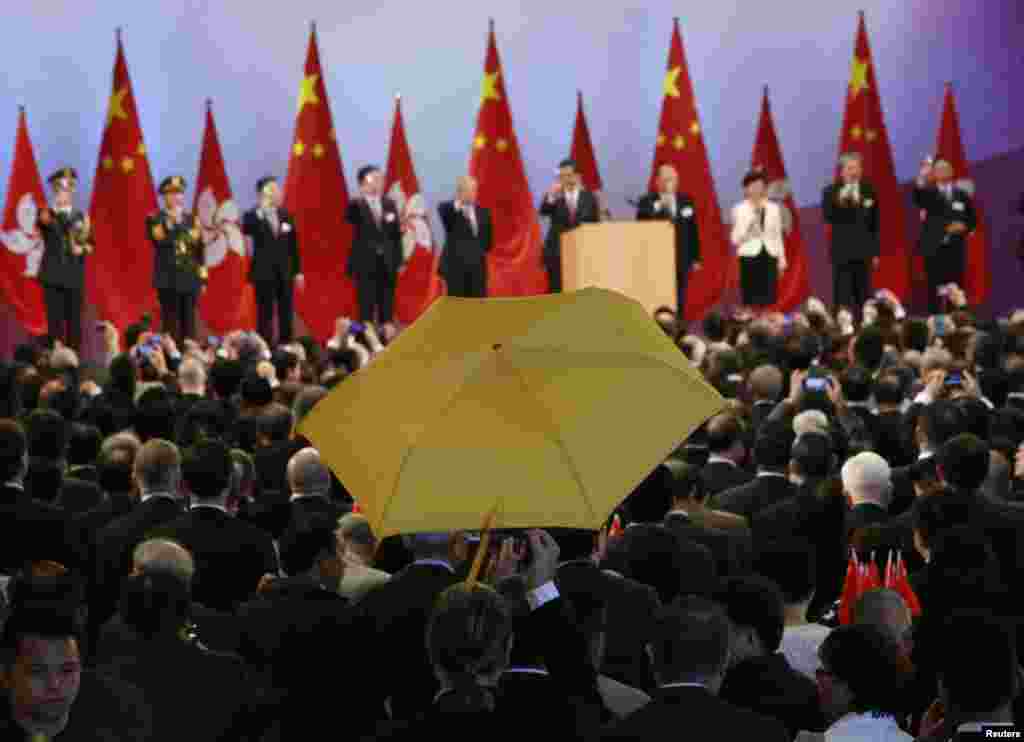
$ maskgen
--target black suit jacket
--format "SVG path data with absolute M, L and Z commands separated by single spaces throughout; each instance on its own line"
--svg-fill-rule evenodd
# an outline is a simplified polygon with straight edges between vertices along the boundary
M 166 211 L 162 210 L 147 217 L 146 224 L 147 235 L 154 247 L 153 287 L 158 290 L 168 290 L 184 294 L 198 294 L 204 283 L 197 269 L 204 265 L 204 253 L 199 232 L 199 222 L 190 212 L 184 212 L 181 221 L 171 228 L 169 216 Z M 191 239 L 190 260 L 178 255 L 179 242 Z M 157 227 L 162 227 L 162 239 L 158 239 Z
M 197 506 L 185 514 L 159 528 L 157 533 L 179 542 L 190 551 L 195 561 L 196 571 L 192 586 L 193 599 L 215 610 L 232 611 L 255 593 L 262 575 L 277 574 L 277 558 L 270 535 L 247 523 L 241 521 L 216 508 Z
M 595 195 L 591 192 L 581 188 L 578 193 L 576 210 L 574 217 L 570 212 L 565 196 L 561 195 L 550 201 L 546 195 L 539 206 L 539 215 L 549 218 L 550 222 L 543 249 L 543 256 L 548 259 L 558 259 L 561 254 L 561 239 L 562 235 L 584 223 L 595 223 L 601 220 L 600 208 Z
M 254 207 L 243 215 L 242 232 L 252 239 L 252 255 L 248 279 L 253 284 L 278 280 L 290 281 L 302 273 L 296 228 L 292 215 L 283 208 L 277 210 L 279 226 L 276 236 L 269 221 L 262 216 L 262 210 Z
M 680 192 L 676 194 L 676 214 L 674 219 L 665 209 L 656 209 L 656 204 L 660 203 L 660 194 L 650 193 L 641 198 L 637 206 L 637 220 L 671 220 L 675 228 L 676 242 L 676 274 L 685 274 L 690 268 L 692 264 L 701 260 L 700 240 L 695 203 L 689 195 Z
M 607 728 L 601 739 L 623 739 L 673 742 L 681 738 L 696 740 L 757 740 L 761 742 L 788 742 L 791 738 L 785 726 L 777 720 L 739 708 L 713 695 L 702 687 L 660 687 L 648 705 Z
M 910 437 L 910 431 L 902 414 L 898 412 L 882 412 L 875 417 L 874 434 L 875 451 L 894 467 L 904 467 L 912 464 L 915 456 L 913 444 Z
M 918 243 L 918 252 L 927 258 L 943 250 L 964 251 L 967 238 L 977 225 L 977 219 L 972 197 L 967 192 L 957 187 L 953 188 L 949 200 L 935 185 L 924 188 L 915 187 L 913 193 L 915 207 L 926 212 Z M 950 234 L 946 232 L 946 227 L 956 222 L 966 224 L 967 232 L 960 234 Z
M 855 530 L 874 524 L 885 523 L 889 518 L 889 514 L 884 508 L 870 503 L 863 503 L 849 509 L 846 514 L 845 524 L 848 535 Z
M 493 228 L 490 210 L 478 205 L 474 206 L 477 229 L 475 234 L 469 221 L 462 212 L 455 209 L 454 201 L 445 201 L 440 204 L 438 209 L 446 234 L 445 244 L 439 267 L 439 274 L 446 278 L 451 268 L 482 267 L 486 256 L 493 246 Z
M 722 577 L 747 573 L 749 566 L 745 561 L 738 545 L 728 532 L 696 524 L 684 512 L 671 512 L 665 517 L 664 526 L 681 538 L 701 544 L 709 549 L 715 561 L 716 575 Z
M 401 226 L 400 216 L 395 202 L 387 196 L 381 196 L 382 213 L 380 226 L 375 221 L 372 210 L 367 201 L 361 197 L 351 200 L 346 210 L 346 219 L 355 228 L 347 265 L 347 275 L 354 277 L 371 275 L 375 272 L 378 252 L 384 255 L 389 271 L 396 272 L 402 261 Z
M 648 689 L 652 687 L 653 681 L 646 646 L 653 636 L 655 617 L 661 604 L 656 591 L 653 587 L 622 576 L 613 583 L 614 591 L 608 598 L 604 657 L 602 673 L 635 688 Z
M 714 461 L 706 464 L 701 471 L 701 478 L 708 496 L 712 496 L 724 491 L 746 484 L 753 478 L 752 474 L 738 466 L 720 461 Z
M 816 683 L 790 666 L 785 656 L 780 651 L 768 656 L 748 659 L 730 668 L 727 672 L 719 695 L 722 700 L 737 706 L 777 719 L 786 725 L 792 738 L 800 731 L 824 731 L 825 723 L 820 707 Z
M 796 492 L 794 485 L 784 476 L 769 475 L 767 476 L 757 476 L 748 483 L 720 493 L 714 497 L 712 507 L 747 517 L 750 522 L 759 511 L 794 496 Z
M 0 573 L 12 574 L 31 562 L 48 560 L 68 565 L 73 564 L 75 550 L 68 539 L 69 531 L 64 513 L 58 508 L 32 499 L 24 490 L 7 485 L 0 486 Z
M 45 286 L 75 289 L 81 290 L 84 284 L 86 254 L 76 256 L 72 254 L 72 235 L 75 230 L 80 230 L 86 214 L 74 208 L 68 216 L 46 207 L 45 212 L 48 216 L 38 219 L 38 225 L 44 244 L 44 252 L 38 275 L 39 282 Z
M 831 260 L 834 266 L 866 261 L 878 256 L 880 251 L 879 238 L 879 210 L 876 190 L 872 184 L 862 180 L 859 187 L 860 199 L 857 203 L 839 199 L 839 194 L 843 186 L 841 182 L 831 184 L 824 189 L 822 199 L 822 208 L 825 220 L 831 227 Z

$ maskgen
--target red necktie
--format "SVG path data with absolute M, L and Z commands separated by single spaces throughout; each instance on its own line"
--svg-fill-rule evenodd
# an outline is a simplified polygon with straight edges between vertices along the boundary
M 567 196 L 567 202 L 569 213 L 570 218 L 570 222 L 575 223 L 576 219 L 576 208 L 575 197 L 571 196 Z

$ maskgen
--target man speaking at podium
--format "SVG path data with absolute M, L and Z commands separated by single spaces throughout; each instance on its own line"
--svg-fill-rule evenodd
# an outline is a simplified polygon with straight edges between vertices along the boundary
M 673 166 L 665 164 L 658 169 L 658 192 L 645 195 L 637 204 L 637 220 L 668 220 L 673 223 L 675 230 L 677 301 L 677 310 L 680 315 L 684 312 L 686 290 L 690 271 L 701 269 L 701 260 L 699 236 L 695 206 L 691 197 L 678 191 L 678 174 Z
M 595 195 L 581 187 L 575 161 L 567 158 L 559 164 L 558 179 L 545 195 L 539 209 L 540 215 L 549 218 L 550 224 L 543 250 L 543 262 L 549 278 L 549 293 L 560 293 L 562 289 L 561 242 L 562 234 L 575 228 L 584 223 L 600 222 L 600 209 Z

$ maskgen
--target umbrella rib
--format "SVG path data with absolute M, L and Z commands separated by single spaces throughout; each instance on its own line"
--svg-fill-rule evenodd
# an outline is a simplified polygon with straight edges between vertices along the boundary
M 568 453 L 564 442 L 558 433 L 553 421 L 549 426 L 551 436 L 558 448 L 561 456 L 575 481 L 581 496 L 589 511 L 592 518 L 596 518 L 597 514 L 587 495 L 586 489 L 579 472 Z M 515 372 L 523 389 L 527 396 L 532 398 L 532 391 L 520 369 L 509 361 L 509 365 Z

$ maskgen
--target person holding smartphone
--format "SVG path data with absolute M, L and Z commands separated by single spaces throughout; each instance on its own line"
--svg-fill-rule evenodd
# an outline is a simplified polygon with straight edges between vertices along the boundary
M 543 262 L 549 278 L 549 293 L 560 293 L 562 289 L 561 242 L 562 235 L 584 223 L 593 223 L 601 220 L 600 207 L 594 194 L 582 187 L 575 161 L 566 158 L 559 165 L 557 179 L 545 194 L 539 209 L 540 215 L 549 219 L 550 226 L 545 240 L 543 252 Z
M 762 170 L 754 169 L 743 178 L 744 200 L 733 208 L 731 241 L 736 248 L 739 261 L 743 305 L 754 311 L 762 310 L 776 303 L 778 278 L 786 268 L 783 217 L 782 207 L 767 198 L 766 177 Z

